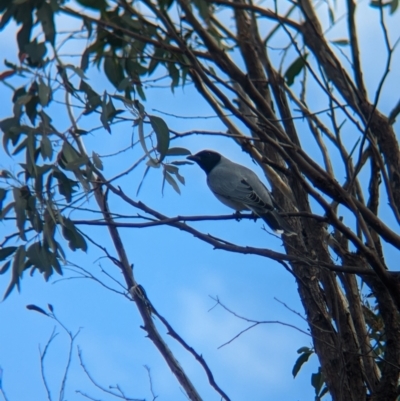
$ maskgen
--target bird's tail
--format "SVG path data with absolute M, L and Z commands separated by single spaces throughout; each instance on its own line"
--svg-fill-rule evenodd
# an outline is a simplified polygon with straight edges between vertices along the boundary
M 291 228 L 289 225 L 285 220 L 278 212 L 273 210 L 274 211 L 269 211 L 260 215 L 260 216 L 268 225 L 271 228 L 275 231 L 283 233 L 288 236 L 295 235 L 297 235 Z

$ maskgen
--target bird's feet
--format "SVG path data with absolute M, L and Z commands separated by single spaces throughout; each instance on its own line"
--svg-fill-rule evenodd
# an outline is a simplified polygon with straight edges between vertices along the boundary
M 236 221 L 238 221 L 238 222 L 242 219 L 242 215 L 241 215 L 240 211 L 236 211 L 234 214 Z

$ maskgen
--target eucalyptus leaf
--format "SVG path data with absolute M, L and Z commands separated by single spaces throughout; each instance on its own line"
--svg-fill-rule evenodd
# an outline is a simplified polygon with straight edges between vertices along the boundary
M 4 260 L 16 251 L 17 247 L 13 246 L 9 247 L 0 248 L 0 261 Z
M 309 54 L 305 54 L 298 57 L 288 68 L 284 75 L 285 78 L 288 86 L 291 86 L 294 82 L 295 77 L 298 76 L 305 66 L 306 64 L 306 60 Z
M 25 307 L 29 310 L 32 310 L 38 312 L 47 316 L 48 316 L 48 313 L 46 312 L 41 308 L 35 305 L 31 304 L 29 305 L 28 305 Z
M 164 120 L 159 117 L 155 116 L 149 115 L 150 122 L 153 129 L 156 134 L 157 138 L 157 151 L 159 152 L 160 156 L 159 162 L 161 162 L 165 157 L 169 148 L 170 138 L 169 133 L 169 129 L 167 125 Z
M 191 155 L 191 153 L 188 149 L 180 147 L 171 147 L 173 148 L 169 148 L 167 152 L 167 155 L 172 156 L 182 156 Z
M 99 170 L 103 170 L 103 164 L 99 156 L 96 152 L 93 151 L 92 154 L 93 164 L 94 162 L 95 167 L 99 169 Z
M 164 170 L 164 175 L 166 182 L 168 182 L 172 187 L 178 194 L 182 194 L 181 193 L 180 189 L 177 183 L 170 173 L 167 172 L 169 171 Z

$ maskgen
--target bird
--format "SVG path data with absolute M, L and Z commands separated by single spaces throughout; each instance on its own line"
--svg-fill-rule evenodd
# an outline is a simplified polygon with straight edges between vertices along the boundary
M 188 156 L 187 159 L 196 162 L 206 173 L 208 186 L 217 199 L 227 206 L 239 212 L 243 210 L 249 210 L 264 220 L 269 227 L 276 232 L 284 234 L 288 236 L 296 234 L 289 225 L 279 213 L 277 206 L 270 192 L 254 172 L 245 166 L 235 163 L 218 153 L 212 150 L 203 150 L 195 154 Z

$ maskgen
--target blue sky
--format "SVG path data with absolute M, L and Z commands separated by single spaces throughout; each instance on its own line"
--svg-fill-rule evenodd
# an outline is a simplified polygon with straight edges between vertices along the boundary
M 248 325 L 219 308 L 210 297 L 218 297 L 225 305 L 239 314 L 252 319 L 287 322 L 307 332 L 306 322 L 278 302 L 275 297 L 303 315 L 294 280 L 279 264 L 267 259 L 218 251 L 188 235 L 170 227 L 158 227 L 146 229 L 121 229 L 121 234 L 137 280 L 145 289 L 156 309 L 171 323 L 174 328 L 209 364 L 217 382 L 232 400 L 311 400 L 314 396 L 309 376 L 318 369 L 315 355 L 294 380 L 290 372 L 297 357 L 296 350 L 303 346 L 312 346 L 310 337 L 292 328 L 278 324 L 265 324 L 252 329 L 230 344 L 218 349 Z M 119 385 L 130 397 L 151 399 L 148 376 L 144 364 L 150 368 L 154 391 L 159 400 L 185 400 L 185 396 L 163 360 L 140 327 L 141 321 L 134 304 L 125 298 L 106 289 L 89 279 L 78 279 L 73 271 L 66 270 L 64 277 L 53 276 L 47 284 L 39 274 L 24 276 L 21 294 L 14 291 L 6 301 L 0 304 L 0 319 L 3 323 L 0 333 L 0 365 L 4 370 L 3 386 L 9 400 L 47 399 L 40 373 L 39 348 L 43 349 L 55 325 L 58 335 L 51 345 L 45 363 L 45 374 L 53 395 L 57 400 L 68 351 L 68 336 L 51 320 L 24 307 L 29 303 L 44 307 L 50 302 L 63 324 L 74 333 L 80 330 L 76 339 L 64 399 L 72 401 L 85 399 L 77 390 L 103 400 L 115 399 L 97 390 L 85 375 L 77 356 L 77 346 L 81 350 L 85 365 L 94 379 L 105 387 Z M 181 172 L 187 181 L 180 196 L 167 184 L 162 197 L 161 190 L 162 177 L 158 170 L 150 171 L 138 198 L 136 192 L 144 171 L 144 164 L 117 182 L 127 194 L 168 216 L 224 214 L 231 212 L 216 200 L 206 186 L 204 172 L 196 166 L 183 166 Z M 153 110 L 193 117 L 212 116 L 213 112 L 188 85 L 183 90 L 178 87 L 173 95 L 168 89 L 147 91 L 146 111 L 165 118 L 171 129 L 182 132 L 193 129 L 219 131 L 226 130 L 216 118 L 181 119 L 165 116 Z M 192 225 L 198 229 L 235 243 L 283 251 L 280 240 L 262 230 L 262 222 L 245 221 L 199 222 Z M 365 76 L 372 93 L 383 70 L 384 58 L 380 51 L 381 38 L 377 30 L 378 13 L 362 2 L 359 27 L 362 43 L 362 60 L 367 67 Z M 177 141 L 174 145 L 187 147 L 193 152 L 206 148 L 216 149 L 228 157 L 253 169 L 262 177 L 262 171 L 233 142 L 223 137 L 193 136 Z M 102 156 L 130 145 L 133 129 L 128 123 L 112 127 L 112 136 L 102 129 L 86 137 L 84 141 L 90 155 L 93 149 Z M 205 375 L 193 358 L 168 336 L 160 323 L 156 322 L 165 339 L 205 400 L 219 400 L 218 395 L 209 388 Z M 121 273 L 91 245 L 88 252 L 68 252 L 68 259 L 115 288 L 115 284 L 101 273 L 99 265 L 122 283 Z M 115 158 L 103 158 L 105 175 L 110 178 L 132 165 L 143 154 L 139 145 Z M 393 74 L 384 89 L 382 111 L 389 111 L 398 100 L 391 89 L 399 74 Z M 85 227 L 84 232 L 114 252 L 105 227 Z M 89 83 L 101 93 L 104 89 L 113 91 L 101 75 L 94 71 L 89 74 Z M 0 120 L 11 114 L 9 89 L 1 86 L 3 106 L 0 110 Z M 3 57 L 14 63 L 18 60 L 12 40 L 2 43 Z M 111 199 L 112 208 L 126 214 L 137 214 L 118 199 Z M 10 169 L 18 159 L 10 159 L 0 149 L 0 168 Z M 312 147 L 307 127 L 298 120 L 302 143 Z M 67 127 L 69 122 L 59 109 L 54 108 L 59 126 Z M 344 37 L 344 22 L 328 34 L 333 38 Z M 0 37 L 15 37 L 15 27 L 11 26 L 0 33 Z M 345 141 L 355 142 L 357 135 L 350 126 Z M 311 105 L 316 110 L 323 108 L 321 97 L 316 96 Z M 0 238 L 9 233 L 9 225 L 3 222 L 0 226 Z M 0 277 L 0 289 L 5 290 L 9 279 L 7 274 Z M 91 127 L 99 125 L 98 120 L 87 120 Z M 70 22 L 60 21 L 66 28 L 71 29 Z M 78 213 L 71 216 L 76 219 L 82 216 Z

